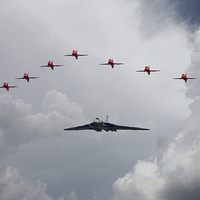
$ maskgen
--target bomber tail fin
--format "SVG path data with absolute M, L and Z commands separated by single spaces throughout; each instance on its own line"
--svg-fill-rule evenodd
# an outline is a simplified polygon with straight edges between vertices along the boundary
M 108 117 L 110 116 L 106 115 L 106 122 L 108 122 Z

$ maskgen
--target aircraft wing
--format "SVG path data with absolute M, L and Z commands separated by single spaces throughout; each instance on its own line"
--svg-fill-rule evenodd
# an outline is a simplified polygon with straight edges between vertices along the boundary
M 115 65 L 123 65 L 125 63 L 112 63 Z
M 50 67 L 47 65 L 43 65 L 45 66 L 38 66 L 41 67 Z
M 89 56 L 86 54 L 76 54 L 79 56 Z
M 157 72 L 161 70 L 159 70 L 150 70 L 150 72 Z
M 117 125 L 109 123 L 106 123 L 104 122 L 102 127 L 97 127 L 92 124 L 94 123 L 84 125 L 82 126 L 73 127 L 69 128 L 65 128 L 64 130 L 70 130 L 68 131 L 75 130 L 94 130 L 98 132 L 101 132 L 102 130 L 109 131 L 125 130 L 149 130 L 151 129 L 137 127 L 133 127 L 125 126 Z
M 29 79 L 33 79 L 38 78 L 40 77 L 29 77 Z
M 63 65 L 54 65 L 54 67 L 65 66 Z
M 114 128 L 116 130 L 149 130 L 151 129 L 137 127 L 131 127 L 127 126 L 115 125 L 111 125 L 110 128 Z
M 26 79 L 23 77 L 19 77 L 21 78 L 14 78 L 17 79 Z
M 74 127 L 68 128 L 63 129 L 66 130 L 78 130 L 76 131 L 81 130 L 93 130 L 94 129 L 90 124 L 86 124 L 86 125 Z
M 186 78 L 189 79 L 198 79 L 196 78 Z
M 15 88 L 20 86 L 9 86 L 9 88 Z
M 184 79 L 182 78 L 172 78 L 175 79 Z
M 135 72 L 145 72 L 145 70 L 138 70 Z
M 63 55 L 66 56 L 74 56 L 71 54 L 67 55 Z
M 105 122 L 104 121 L 104 125 L 105 129 L 113 131 L 122 130 L 149 130 L 151 129 L 137 127 L 133 127 L 125 126 L 117 125 Z
M 101 63 L 103 64 L 99 64 L 102 65 L 109 65 L 109 63 Z

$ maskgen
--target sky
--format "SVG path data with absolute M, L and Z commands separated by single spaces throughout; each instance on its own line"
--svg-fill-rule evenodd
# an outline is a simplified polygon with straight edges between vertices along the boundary
M 33 200 L 39 199 L 52 200 L 151 200 L 166 200 L 195 199 L 199 196 L 200 176 L 199 171 L 200 133 L 199 120 L 200 116 L 199 97 L 200 72 L 199 67 L 200 58 L 199 5 L 198 1 L 174 0 L 167 1 L 151 0 L 116 0 L 102 1 L 61 0 L 37 1 L 28 0 L 6 1 L 2 0 L 0 4 L 1 11 L 0 24 L 1 29 L 0 46 L 1 73 L 0 80 L 20 87 L 8 90 L 0 89 L 0 199 L 16 200 L 20 199 Z M 105 120 L 108 114 L 109 122 L 123 125 L 150 128 L 150 131 L 123 131 L 113 132 L 77 131 L 63 131 L 64 128 L 82 125 L 92 122 L 96 117 Z M 107 62 L 110 58 L 126 64 L 112 68 L 98 64 Z M 137 70 L 143 69 L 146 65 L 162 71 L 149 75 L 145 73 L 136 73 Z M 89 56 L 77 59 L 63 56 L 71 53 L 74 49 Z M 65 65 L 52 70 L 38 67 L 46 64 L 50 60 L 57 64 Z M 197 78 L 186 83 L 182 80 L 173 80 L 174 77 L 180 77 L 182 73 L 187 73 L 189 77 Z M 29 82 L 15 78 L 21 77 L 25 73 L 40 77 Z

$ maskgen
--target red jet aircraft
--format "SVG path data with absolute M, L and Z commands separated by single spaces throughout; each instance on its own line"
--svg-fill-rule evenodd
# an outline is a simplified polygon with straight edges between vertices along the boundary
M 187 73 L 185 74 L 181 74 L 183 75 L 179 78 L 172 78 L 175 79 L 183 79 L 186 83 L 188 79 L 198 79 L 196 78 L 189 78 L 187 77 Z
M 66 55 L 63 56 L 74 56 L 77 60 L 78 58 L 78 56 L 89 56 L 86 54 L 78 54 L 78 50 L 75 51 L 74 49 L 72 52 L 72 54 Z
M 2 87 L 1 85 L 0 88 L 6 88 L 7 90 L 8 92 L 9 90 L 9 88 L 15 88 L 19 86 L 10 86 L 8 85 L 9 83 L 4 82 Z
M 29 77 L 29 73 L 24 73 L 23 77 L 17 78 L 14 79 L 26 79 L 27 81 L 28 83 L 29 81 L 29 79 L 33 79 L 38 78 L 40 77 Z
M 41 66 L 39 67 L 51 67 L 52 71 L 54 68 L 54 67 L 65 66 L 63 65 L 55 65 L 54 66 L 53 61 L 49 61 L 47 65 Z
M 161 70 L 150 70 L 150 64 L 148 68 L 148 66 L 145 66 L 144 70 L 138 70 L 135 72 L 147 72 L 149 76 L 151 72 L 156 72 Z
M 114 68 L 114 65 L 123 65 L 125 63 L 114 63 L 113 59 L 109 59 L 107 63 L 103 63 L 99 65 L 111 65 L 112 68 Z

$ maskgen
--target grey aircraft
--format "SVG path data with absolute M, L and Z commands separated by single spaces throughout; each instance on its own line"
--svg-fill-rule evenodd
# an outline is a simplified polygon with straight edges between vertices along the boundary
M 66 130 L 70 130 L 68 131 L 73 130 L 94 130 L 98 132 L 102 132 L 102 130 L 106 131 L 106 132 L 110 131 L 114 132 L 113 131 L 117 132 L 117 130 L 151 130 L 147 128 L 133 127 L 117 125 L 110 123 L 108 123 L 108 115 L 106 121 L 107 122 L 100 121 L 99 118 L 96 118 L 92 123 L 81 126 L 74 127 L 68 128 L 63 129 Z

